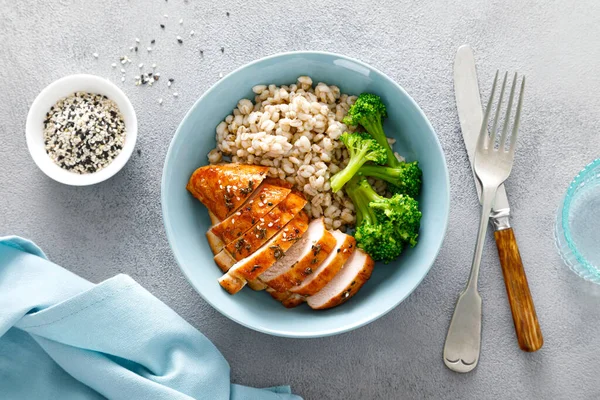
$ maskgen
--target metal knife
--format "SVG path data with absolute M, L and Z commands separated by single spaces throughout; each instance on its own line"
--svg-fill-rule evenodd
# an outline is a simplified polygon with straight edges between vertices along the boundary
M 543 339 L 516 240 L 510 224 L 510 208 L 506 192 L 505 186 L 501 185 L 497 191 L 490 218 L 495 231 L 495 238 L 497 246 L 519 346 L 524 351 L 531 352 L 536 351 L 543 346 Z M 471 165 L 478 136 L 483 119 L 483 115 L 474 56 L 471 47 L 467 45 L 462 45 L 457 52 L 454 65 L 454 84 L 456 101 L 463 137 Z M 474 173 L 475 182 L 479 198 L 481 198 L 481 185 Z

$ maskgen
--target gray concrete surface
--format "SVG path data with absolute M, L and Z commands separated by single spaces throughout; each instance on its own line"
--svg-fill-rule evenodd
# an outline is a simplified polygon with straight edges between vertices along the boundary
M 600 399 L 600 294 L 598 288 L 581 280 L 564 267 L 554 248 L 552 230 L 555 211 L 571 178 L 600 152 L 600 78 L 600 4 L 595 1 L 417 1 L 375 2 L 357 1 L 279 2 L 255 1 L 111 0 L 94 2 L 78 0 L 2 0 L 0 27 L 0 235 L 15 234 L 33 239 L 59 264 L 97 283 L 120 272 L 129 274 L 213 340 L 231 364 L 233 381 L 248 385 L 265 386 L 288 383 L 307 399 L 494 399 Z M 369 62 L 399 82 L 419 103 L 437 131 L 447 157 L 452 188 L 452 212 L 447 237 L 434 267 L 419 288 L 391 314 L 357 331 L 326 339 L 294 340 L 272 337 L 245 329 L 217 313 L 197 295 L 179 271 L 165 238 L 160 211 L 160 178 L 167 147 L 177 125 L 193 102 L 223 74 L 248 62 L 273 53 L 304 49 L 333 51 Z M 458 375 L 446 369 L 441 360 L 442 346 L 457 295 L 465 283 L 471 259 L 479 209 L 456 114 L 451 70 L 455 51 L 464 42 L 475 47 L 481 82 L 490 82 L 496 68 L 522 71 L 529 76 L 519 153 L 507 186 L 514 213 L 513 221 L 545 339 L 545 346 L 536 354 L 525 354 L 518 349 L 494 243 L 489 235 L 479 284 L 484 301 L 483 343 L 480 364 L 472 374 Z M 132 46 L 137 36 L 143 42 L 122 86 L 137 110 L 139 122 L 138 153 L 115 178 L 93 187 L 75 188 L 55 183 L 40 172 L 29 157 L 24 134 L 27 109 L 40 90 L 55 79 L 77 72 L 99 74 L 119 83 L 121 74 L 109 65 Z M 163 78 L 174 77 L 179 99 L 169 96 L 166 86 L 134 87 L 130 80 L 138 62 L 157 63 Z M 158 40 L 151 55 L 145 50 L 151 38 Z M 184 45 L 175 43 L 176 34 L 183 36 Z M 192 28 L 197 36 L 187 37 Z

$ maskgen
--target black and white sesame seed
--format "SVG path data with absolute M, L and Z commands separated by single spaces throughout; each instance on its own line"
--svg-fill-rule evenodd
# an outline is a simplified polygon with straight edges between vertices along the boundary
M 122 114 L 115 102 L 102 95 L 82 92 L 77 92 L 71 95 L 59 100 L 48 112 L 44 121 L 44 141 L 46 151 L 52 160 L 60 167 L 73 172 L 81 174 L 96 172 L 110 164 L 123 148 L 125 142 L 126 130 Z

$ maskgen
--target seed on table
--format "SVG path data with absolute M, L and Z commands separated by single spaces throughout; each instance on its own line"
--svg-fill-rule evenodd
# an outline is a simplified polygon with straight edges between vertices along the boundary
M 140 69 L 143 68 L 144 64 L 142 63 L 141 62 L 138 66 Z
M 132 46 L 130 46 L 129 50 L 132 51 L 134 50 L 134 47 Z
M 161 98 L 159 98 L 158 101 L 159 104 L 162 104 L 163 103 L 163 99 Z
M 226 16 L 229 17 L 230 15 L 230 13 L 228 12 L 226 12 Z
M 140 39 L 139 38 L 135 38 L 136 43 L 140 43 Z
M 193 37 L 195 33 L 194 30 L 191 30 L 190 32 L 190 36 Z
M 116 63 L 112 63 L 111 66 L 112 68 L 116 68 L 117 64 Z
M 176 92 L 174 92 L 173 95 L 174 97 L 178 97 L 179 94 Z
M 151 42 L 151 44 L 155 44 L 155 39 L 152 39 Z
M 152 65 L 153 70 L 154 69 L 156 68 L 156 64 L 154 62 Z
M 180 36 L 177 36 L 177 40 L 181 45 L 183 42 Z
M 223 48 L 225 47 L 220 47 L 222 48 L 220 49 L 223 54 L 225 49 Z
M 125 77 L 123 77 L 125 76 L 121 77 L 121 81 L 124 82 L 125 82 Z
M 160 24 L 160 27 L 163 29 L 165 29 L 165 25 L 164 24 Z
M 149 46 L 147 49 L 148 52 L 151 52 L 152 50 L 151 46 L 150 48 Z
M 164 18 L 168 18 L 168 15 L 166 14 L 164 14 Z
M 223 73 L 220 72 L 219 74 L 219 78 L 223 78 Z
M 179 24 L 183 24 L 183 19 L 180 19 L 179 22 Z
M 122 74 L 125 74 L 126 70 L 125 72 L 125 69 L 121 68 L 121 70 L 120 70 Z
M 135 53 L 136 52 L 138 51 L 138 47 L 136 46 L 134 49 Z
M 94 54 L 93 52 L 93 56 L 96 58 L 100 57 L 99 56 L 99 54 L 95 52 Z

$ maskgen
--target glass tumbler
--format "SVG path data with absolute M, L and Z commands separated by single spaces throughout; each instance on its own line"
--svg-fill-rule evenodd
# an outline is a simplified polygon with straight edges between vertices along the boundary
M 555 239 L 558 250 L 565 263 L 570 269 L 581 277 L 596 284 L 600 284 L 600 158 L 585 167 L 572 181 L 557 214 L 555 229 Z

